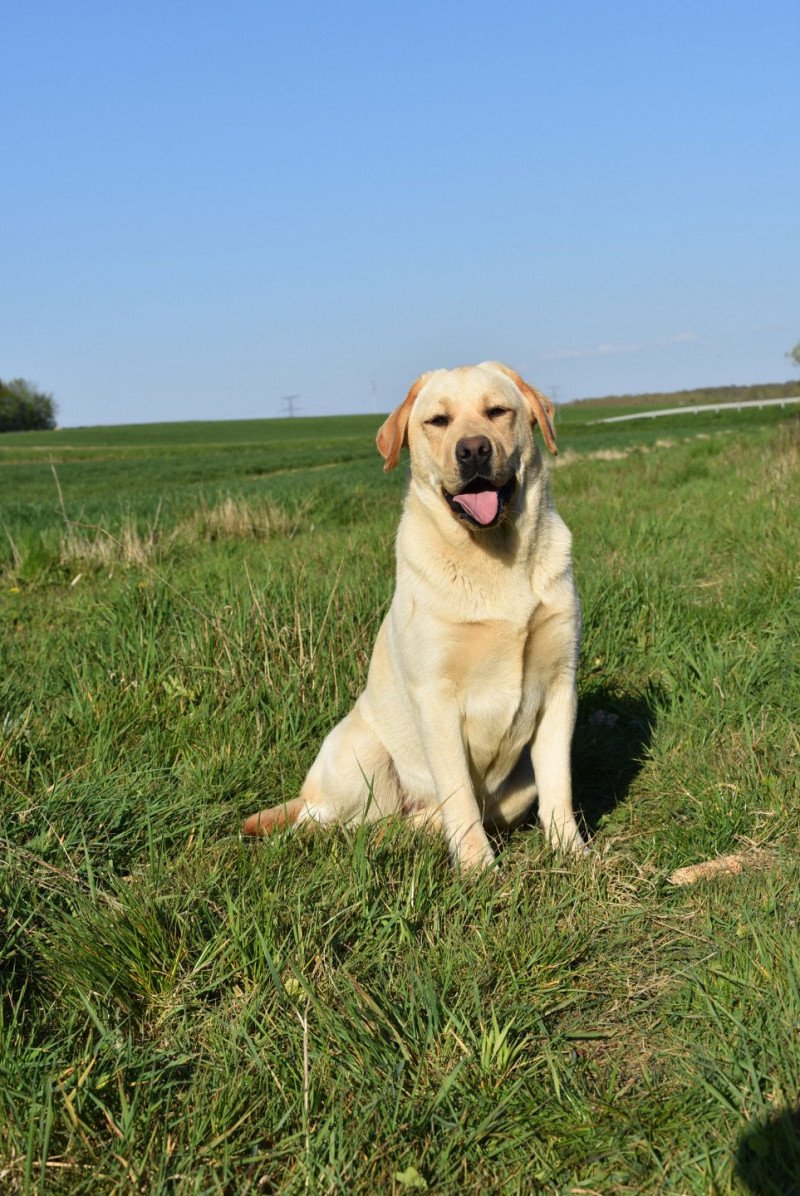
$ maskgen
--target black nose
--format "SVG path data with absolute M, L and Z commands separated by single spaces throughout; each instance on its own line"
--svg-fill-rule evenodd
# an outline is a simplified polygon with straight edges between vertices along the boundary
M 492 444 L 486 436 L 473 436 L 460 439 L 457 443 L 455 449 L 455 456 L 462 474 L 466 473 L 473 474 L 488 466 L 491 460 L 492 452 Z

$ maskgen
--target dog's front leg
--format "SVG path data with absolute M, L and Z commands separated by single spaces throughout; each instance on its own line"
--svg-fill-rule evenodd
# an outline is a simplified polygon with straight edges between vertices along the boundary
M 463 735 L 462 721 L 453 686 L 437 685 L 417 691 L 417 721 L 424 754 L 434 783 L 444 829 L 454 863 L 464 869 L 480 869 L 488 867 L 494 861 L 494 855 L 483 827 L 481 813 L 474 793 Z
M 576 713 L 577 701 L 574 684 L 562 683 L 547 692 L 544 708 L 531 747 L 531 753 L 538 793 L 539 817 L 551 846 L 578 853 L 586 850 L 573 813 L 571 784 L 570 751 Z

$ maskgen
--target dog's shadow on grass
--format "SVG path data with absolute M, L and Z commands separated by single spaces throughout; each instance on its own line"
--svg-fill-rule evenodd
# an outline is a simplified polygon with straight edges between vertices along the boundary
M 741 1136 L 735 1152 L 735 1173 L 747 1189 L 758 1196 L 800 1196 L 800 1106 L 786 1109 L 774 1115 L 752 1122 Z
M 644 765 L 651 742 L 659 696 L 656 692 L 624 694 L 601 687 L 590 690 L 580 698 L 572 751 L 573 787 L 576 810 L 583 819 L 590 833 L 595 834 L 603 818 L 612 812 L 626 797 L 632 784 Z

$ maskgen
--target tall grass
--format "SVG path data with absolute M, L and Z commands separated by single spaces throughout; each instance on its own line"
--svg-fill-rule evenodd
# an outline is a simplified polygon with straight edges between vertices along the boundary
M 391 596 L 400 483 L 368 455 L 320 474 L 315 452 L 266 483 L 229 475 L 220 493 L 203 488 L 126 512 L 113 499 L 117 462 L 105 462 L 82 493 L 58 466 L 69 527 L 52 488 L 25 522 L 7 491 L 2 513 L 19 558 L 8 552 L 0 592 L 0 1186 L 10 1192 L 695 1192 L 788 1192 L 796 1181 L 800 1038 L 800 953 L 797 627 L 800 623 L 797 423 L 766 421 L 702 441 L 679 429 L 672 447 L 602 460 L 588 434 L 553 480 L 557 504 L 572 528 L 585 623 L 574 759 L 576 798 L 595 841 L 589 860 L 572 865 L 549 853 L 534 826 L 501 842 L 503 871 L 470 881 L 451 872 L 443 842 L 399 825 L 240 842 L 241 816 L 294 794 L 324 735 L 363 685 L 375 632 Z M 759 867 L 678 890 L 667 880 L 675 867 L 756 845 Z

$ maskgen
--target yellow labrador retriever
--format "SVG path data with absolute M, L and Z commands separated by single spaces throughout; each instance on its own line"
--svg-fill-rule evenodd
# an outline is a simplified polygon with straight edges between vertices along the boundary
M 410 449 L 411 476 L 397 538 L 397 575 L 394 599 L 378 634 L 364 691 L 349 714 L 328 734 L 297 798 L 246 819 L 243 834 L 265 834 L 289 824 L 372 821 L 395 813 L 442 825 L 455 862 L 466 868 L 487 866 L 494 858 L 485 828 L 506 828 L 522 820 L 538 793 L 538 814 L 552 844 L 580 852 L 584 849 L 571 804 L 570 746 L 576 711 L 575 679 L 581 618 L 571 570 L 571 535 L 552 505 L 546 473 L 533 433 L 537 424 L 550 451 L 556 451 L 550 402 L 512 370 L 496 361 L 423 374 L 378 431 L 377 444 L 389 471 L 397 465 L 403 444 Z

